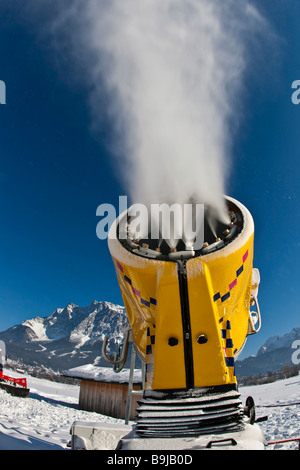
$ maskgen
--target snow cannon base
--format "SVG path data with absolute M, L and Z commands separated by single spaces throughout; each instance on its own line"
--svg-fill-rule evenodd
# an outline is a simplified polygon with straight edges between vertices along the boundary
M 158 438 L 154 436 L 151 438 L 142 438 L 137 434 L 134 426 L 117 424 L 93 422 L 87 422 L 75 421 L 70 429 L 70 433 L 72 437 L 70 445 L 72 450 L 141 451 L 175 451 L 224 450 L 264 450 L 267 443 L 260 428 L 257 424 L 250 424 L 246 423 L 242 431 L 230 432 L 222 434 L 217 433 L 191 437 L 186 437 Z
M 136 435 L 134 430 L 128 435 L 122 438 L 119 443 L 117 448 L 118 450 L 137 451 L 143 450 L 156 451 L 186 451 L 215 450 L 264 450 L 266 445 L 265 439 L 260 427 L 256 424 L 245 424 L 245 428 L 241 431 L 218 434 L 211 434 L 192 437 L 164 438 L 142 438 Z
M 253 399 L 249 397 L 246 402 L 246 407 L 243 407 L 239 393 L 235 387 L 209 387 L 204 389 L 193 389 L 186 391 L 167 392 L 157 391 L 146 391 L 143 398 L 139 403 L 135 424 L 131 432 L 120 440 L 117 450 L 170 450 L 174 449 L 183 450 L 191 449 L 196 450 L 212 449 L 259 450 L 265 449 L 265 439 L 259 426 L 255 424 L 255 408 Z

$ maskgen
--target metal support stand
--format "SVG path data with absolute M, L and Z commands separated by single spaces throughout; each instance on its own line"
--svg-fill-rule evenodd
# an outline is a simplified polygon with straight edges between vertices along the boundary
M 142 364 L 142 390 L 133 390 L 133 380 L 136 358 L 136 352 L 134 344 L 133 337 L 132 333 L 130 329 L 125 329 L 126 333 L 124 343 L 120 350 L 119 355 L 115 354 L 109 357 L 107 354 L 107 348 L 108 338 L 105 338 L 103 343 L 102 352 L 103 356 L 109 363 L 113 365 L 114 372 L 119 373 L 124 367 L 126 363 L 128 351 L 131 344 L 131 357 L 128 388 L 127 399 L 125 413 L 125 424 L 128 424 L 130 417 L 131 405 L 131 401 L 132 395 L 143 395 L 145 386 L 145 364 L 143 360 L 141 360 Z
M 145 384 L 145 365 L 143 361 L 142 362 L 142 390 L 133 390 L 133 380 L 136 358 L 136 353 L 132 337 L 128 340 L 131 342 L 131 359 L 130 366 L 129 379 L 127 397 L 126 407 L 125 414 L 125 424 L 129 423 L 131 408 L 132 395 L 143 395 Z

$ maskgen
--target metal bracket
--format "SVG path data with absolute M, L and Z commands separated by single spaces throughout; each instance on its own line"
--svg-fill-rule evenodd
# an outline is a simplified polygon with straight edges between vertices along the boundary
M 107 354 L 107 344 L 109 340 L 109 338 L 105 338 L 103 342 L 102 350 L 102 354 L 106 361 L 113 365 L 114 366 L 114 370 L 116 373 L 121 371 L 126 363 L 128 351 L 129 343 L 131 339 L 131 330 L 127 330 L 126 333 L 121 355 L 114 358 L 110 356 L 110 358 Z
M 257 311 L 251 311 L 250 309 L 249 315 L 249 319 L 248 330 L 247 334 L 249 335 L 257 333 L 260 330 L 261 326 L 261 317 L 260 310 L 257 297 L 255 296 L 251 296 L 251 305 L 255 304 L 256 310 Z M 257 323 L 257 328 L 256 326 Z

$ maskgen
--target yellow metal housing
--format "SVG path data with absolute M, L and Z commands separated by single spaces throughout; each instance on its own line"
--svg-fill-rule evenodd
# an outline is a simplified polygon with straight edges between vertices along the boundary
M 254 224 L 249 211 L 237 201 L 227 198 L 238 208 L 243 218 L 243 226 L 238 236 L 219 250 L 189 259 L 183 262 L 147 258 L 131 252 L 117 239 L 109 238 L 109 247 L 116 271 L 134 340 L 135 346 L 140 358 L 146 362 L 146 386 L 154 390 L 176 390 L 197 387 L 217 386 L 235 383 L 234 359 L 241 350 L 251 329 L 249 318 L 252 278 L 253 244 Z

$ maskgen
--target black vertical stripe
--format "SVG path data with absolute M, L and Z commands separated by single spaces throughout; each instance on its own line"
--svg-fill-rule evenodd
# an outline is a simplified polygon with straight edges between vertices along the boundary
M 186 379 L 186 388 L 189 389 L 194 387 L 194 373 L 193 362 L 192 339 L 191 335 L 190 314 L 189 308 L 188 289 L 186 266 L 186 260 L 178 260 L 178 274 L 179 286 L 181 305 L 181 309 L 183 332 L 184 351 Z

